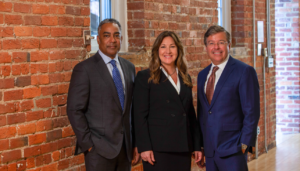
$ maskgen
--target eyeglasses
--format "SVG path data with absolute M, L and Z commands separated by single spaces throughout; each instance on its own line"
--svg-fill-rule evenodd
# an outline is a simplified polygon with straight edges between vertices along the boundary
M 228 42 L 224 41 L 220 41 L 216 43 L 214 42 L 209 42 L 208 41 L 207 46 L 211 47 L 215 47 L 213 46 L 217 45 L 221 47 L 222 47 L 226 46 Z

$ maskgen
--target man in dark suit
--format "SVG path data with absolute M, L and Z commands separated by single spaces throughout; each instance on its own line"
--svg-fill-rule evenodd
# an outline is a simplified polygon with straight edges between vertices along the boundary
M 206 166 L 208 171 L 243 171 L 248 170 L 247 163 L 247 151 L 252 152 L 252 148 L 255 144 L 257 133 L 257 127 L 260 115 L 260 107 L 259 86 L 256 72 L 254 68 L 234 58 L 229 55 L 230 43 L 230 35 L 222 26 L 211 26 L 205 34 L 204 41 L 208 55 L 212 63 L 200 72 L 198 76 L 197 86 L 198 94 L 197 98 L 198 104 L 197 108 L 199 121 L 203 139 L 202 145 L 206 159 Z M 203 161 L 200 161 L 199 166 L 203 168 Z
M 133 64 L 117 55 L 122 40 L 120 23 L 114 19 L 105 19 L 99 24 L 98 31 L 97 41 L 99 45 L 99 51 L 92 57 L 80 63 L 75 66 L 72 74 L 68 96 L 67 105 L 67 113 L 71 124 L 77 138 L 77 142 L 75 151 L 75 155 L 84 152 L 86 168 L 89 171 L 103 170 L 104 171 L 130 171 L 131 167 L 131 161 L 133 152 L 135 157 L 133 164 L 137 163 L 139 158 L 136 147 L 132 153 L 133 145 L 131 114 L 131 108 L 133 88 L 133 84 L 135 76 L 135 68 Z

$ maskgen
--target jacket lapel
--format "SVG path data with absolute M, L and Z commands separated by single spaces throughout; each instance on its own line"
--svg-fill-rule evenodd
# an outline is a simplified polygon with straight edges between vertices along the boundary
M 215 102 L 224 84 L 228 78 L 228 77 L 234 69 L 234 65 L 235 63 L 234 59 L 230 56 L 228 60 L 228 62 L 225 67 L 218 81 L 214 92 L 212 101 L 210 106 L 210 110 L 211 109 Z
M 206 93 L 204 89 L 206 80 L 207 80 L 207 76 L 209 73 L 210 69 L 212 65 L 211 63 L 209 66 L 205 68 L 202 72 L 204 73 L 202 74 L 203 76 L 204 77 L 200 78 L 200 89 L 199 91 L 203 92 L 199 94 L 203 95 L 202 96 L 202 97 L 204 100 L 207 106 L 209 106 L 208 99 L 207 101 Z
M 179 74 L 178 73 L 178 77 L 180 82 L 180 91 L 179 95 L 182 102 L 185 97 L 186 97 L 187 93 L 186 90 L 187 92 L 187 87 L 184 83 L 183 80 Z
M 130 76 L 129 72 L 128 65 L 127 66 L 123 58 L 119 57 L 119 61 L 121 66 L 122 71 L 123 71 L 125 83 L 125 98 L 124 107 L 123 114 L 125 113 L 126 109 L 125 109 L 127 105 L 128 101 L 129 100 L 127 99 L 131 97 L 128 97 L 129 87 L 129 74 Z
M 99 54 L 100 53 L 96 53 L 96 61 L 97 59 L 96 67 L 99 72 L 101 77 L 104 80 L 100 83 L 105 84 L 107 84 L 110 89 L 106 91 L 110 91 L 111 92 L 116 103 L 118 107 L 122 110 L 122 108 L 119 100 L 118 95 L 114 82 L 110 73 L 109 72 L 107 67 L 102 58 Z
M 160 84 L 164 85 L 166 88 L 166 92 L 170 92 L 168 93 L 170 94 L 172 99 L 174 99 L 176 103 L 180 106 L 181 106 L 182 110 L 185 111 L 180 98 L 178 93 L 172 84 L 168 79 L 165 74 L 161 71 L 161 73 Z M 182 87 L 183 87 L 182 83 L 181 86 Z

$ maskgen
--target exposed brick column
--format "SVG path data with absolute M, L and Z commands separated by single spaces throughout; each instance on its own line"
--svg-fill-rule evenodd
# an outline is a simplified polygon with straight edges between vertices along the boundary
M 300 121 L 300 101 L 299 84 L 300 80 L 299 73 L 300 70 L 299 65 L 300 58 L 299 57 L 299 1 L 297 0 L 290 1 L 278 2 L 275 4 L 276 14 L 276 25 L 275 29 L 276 33 L 276 59 L 277 63 L 276 68 L 276 83 L 277 105 L 276 107 L 277 111 L 277 133 L 282 134 L 299 133 Z

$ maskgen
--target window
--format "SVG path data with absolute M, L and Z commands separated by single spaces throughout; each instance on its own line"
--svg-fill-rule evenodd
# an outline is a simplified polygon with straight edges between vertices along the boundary
M 231 1 L 229 0 L 218 0 L 218 15 L 219 21 L 218 19 L 218 24 L 223 27 L 230 33 L 231 33 Z
M 218 0 L 218 17 L 219 21 L 218 19 L 218 25 L 223 26 L 223 24 L 222 19 L 223 21 L 222 16 L 223 16 L 222 11 L 222 0 Z
M 123 39 L 121 47 L 120 52 L 126 52 L 128 48 L 128 46 L 127 39 L 128 41 L 127 32 L 127 1 L 121 0 L 90 0 L 90 17 L 91 23 L 90 21 L 91 36 L 94 36 L 94 39 L 92 39 L 91 44 L 91 53 L 95 53 L 98 49 L 98 45 L 96 37 L 97 37 L 98 33 L 98 26 L 100 22 L 101 21 L 107 18 L 113 18 L 117 19 L 120 23 L 122 28 L 122 33 Z

